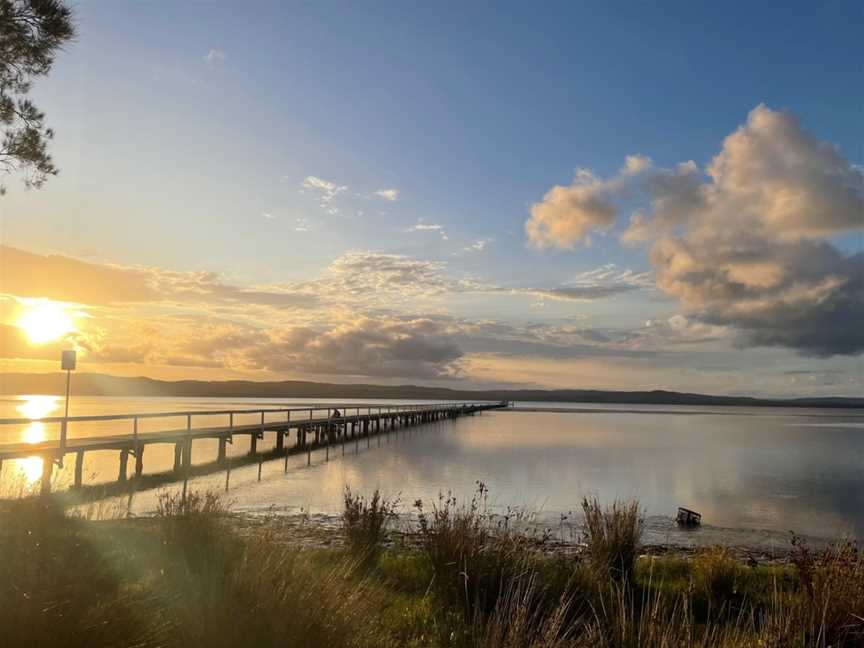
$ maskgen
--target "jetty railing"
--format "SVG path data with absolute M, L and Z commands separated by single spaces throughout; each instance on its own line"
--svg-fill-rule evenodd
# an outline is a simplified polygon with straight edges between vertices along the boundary
M 217 439 L 219 443 L 216 463 L 229 466 L 225 444 L 232 443 L 234 436 L 245 435 L 250 437 L 250 455 L 257 455 L 257 442 L 266 431 L 275 433 L 275 448 L 272 454 L 286 454 L 286 468 L 288 451 L 284 442 L 293 429 L 297 433 L 295 449 L 306 449 L 311 462 L 311 449 L 361 435 L 367 437 L 384 429 L 392 429 L 504 407 L 506 402 L 469 401 L 408 404 L 352 403 L 311 405 L 307 407 L 273 407 L 241 409 L 195 410 L 37 418 L 23 417 L 0 419 L 0 471 L 4 460 L 37 456 L 43 459 L 42 492 L 50 490 L 51 475 L 54 463 L 62 467 L 65 455 L 75 453 L 74 487 L 81 487 L 84 456 L 86 452 L 100 450 L 119 450 L 118 481 L 126 481 L 129 456 L 135 457 L 135 477 L 143 474 L 143 455 L 146 445 L 161 443 L 175 444 L 174 471 L 187 476 L 192 462 L 192 444 L 195 439 Z M 59 437 L 32 443 L 24 441 L 7 442 L 3 440 L 3 432 L 13 426 L 25 426 L 35 423 L 59 425 Z M 70 434 L 78 423 L 113 423 L 124 428 L 110 434 L 74 436 Z M 184 419 L 184 427 L 148 432 L 141 431 L 141 422 L 147 419 Z M 226 425 L 195 427 L 192 423 L 196 417 L 227 417 Z M 247 421 L 255 416 L 255 423 L 236 421 L 242 417 Z M 315 435 L 310 443 L 309 434 Z

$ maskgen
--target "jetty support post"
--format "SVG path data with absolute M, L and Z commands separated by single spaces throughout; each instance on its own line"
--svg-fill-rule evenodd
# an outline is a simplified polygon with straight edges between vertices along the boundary
M 191 413 L 187 415 L 187 438 L 183 453 L 185 456 L 185 466 L 182 493 L 182 502 L 185 506 L 187 499 L 188 480 L 192 461 L 192 439 L 191 435 L 192 425 L 191 421 L 192 417 Z
M 74 471 L 74 488 L 79 488 L 82 486 L 83 476 L 83 469 L 84 451 L 79 449 L 76 453 L 76 459 Z
M 43 466 L 41 480 L 41 494 L 46 496 L 50 493 L 53 468 L 55 461 L 55 457 L 47 454 L 42 456 Z
M 129 448 L 123 448 L 120 452 L 118 478 L 118 482 L 126 482 L 127 478 L 127 473 L 129 452 Z
M 176 474 L 181 470 L 182 466 L 182 461 L 183 447 L 184 443 L 181 441 L 179 441 L 174 444 L 174 459 L 173 470 Z
M 135 458 L 135 477 L 140 478 L 143 473 L 143 457 L 144 445 L 140 442 L 138 426 L 138 418 L 137 416 L 133 418 L 133 447 L 132 451 Z
M 220 465 L 224 465 L 226 460 L 227 452 L 227 437 L 221 435 L 218 440 L 217 463 Z

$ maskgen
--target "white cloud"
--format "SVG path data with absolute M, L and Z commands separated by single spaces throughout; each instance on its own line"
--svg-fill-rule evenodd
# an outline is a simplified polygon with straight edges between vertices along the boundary
M 540 249 L 551 247 L 571 249 L 578 243 L 590 244 L 589 234 L 593 231 L 604 231 L 614 224 L 617 210 L 611 199 L 617 183 L 601 180 L 588 170 L 579 168 L 572 184 L 568 186 L 555 186 L 546 193 L 542 201 L 531 206 L 531 218 L 524 224 L 530 245 Z
M 459 377 L 461 372 L 458 362 L 463 357 L 463 352 L 449 334 L 445 324 L 428 318 L 398 319 L 356 317 L 326 330 L 318 330 L 306 327 L 296 327 L 273 333 L 269 339 L 249 352 L 255 361 L 274 371 L 302 371 L 310 374 L 438 379 Z
M 399 190 L 394 188 L 388 189 L 381 189 L 374 192 L 374 195 L 381 198 L 386 201 L 390 202 L 394 202 L 398 200 L 399 196 Z
M 312 190 L 316 192 L 320 195 L 320 199 L 324 202 L 329 202 L 349 188 L 343 185 L 337 185 L 336 183 L 319 178 L 315 176 L 307 176 L 300 185 L 304 188 Z
M 269 221 L 276 220 L 277 216 L 269 212 L 262 212 L 262 216 L 264 219 Z
M 659 288 L 679 300 L 687 315 L 707 324 L 734 327 L 739 333 L 739 344 L 789 347 L 807 355 L 824 356 L 864 352 L 864 256 L 860 253 L 848 257 L 825 239 L 831 236 L 864 229 L 864 174 L 839 155 L 836 148 L 804 131 L 794 116 L 759 105 L 749 114 L 747 122 L 726 138 L 721 149 L 707 167 L 707 177 L 699 174 L 692 162 L 673 170 L 657 170 L 645 176 L 645 189 L 652 199 L 650 211 L 635 213 L 623 238 L 625 242 L 654 241 L 650 254 Z
M 594 269 L 577 274 L 568 284 L 575 286 L 607 286 L 628 285 L 637 288 L 654 288 L 654 281 L 652 272 L 636 273 L 629 269 L 622 269 L 617 264 L 609 263 Z
M 702 173 L 692 160 L 671 169 L 658 168 L 645 156 L 629 156 L 619 174 L 604 180 L 583 169 L 569 187 L 553 187 L 533 209 L 525 227 L 532 245 L 568 248 L 588 240 L 589 232 L 608 229 L 614 224 L 617 198 L 645 197 L 650 206 L 634 211 L 620 242 L 627 244 L 653 243 L 650 256 L 658 287 L 681 303 L 687 316 L 704 324 L 735 328 L 739 344 L 789 347 L 807 355 L 858 354 L 864 349 L 864 252 L 847 256 L 825 239 L 864 229 L 864 174 L 840 155 L 836 148 L 806 132 L 792 115 L 759 105 L 749 114 L 746 123 L 725 139 L 721 149 Z
M 213 66 L 226 60 L 227 60 L 227 55 L 223 50 L 217 49 L 211 49 L 203 56 L 203 60 L 209 65 Z
M 333 204 L 334 198 L 348 190 L 348 186 L 342 185 L 314 176 L 309 175 L 301 183 L 301 194 L 304 190 L 308 190 L 314 193 L 321 208 L 330 215 L 336 215 L 340 213 L 340 209 Z
M 487 246 L 495 240 L 491 238 L 478 240 L 462 249 L 466 252 L 481 252 L 485 250 Z
M 310 229 L 310 223 L 307 218 L 300 217 L 295 219 L 295 225 L 293 229 L 297 233 L 308 232 Z
M 430 224 L 424 223 L 422 219 L 408 229 L 407 232 L 436 232 L 440 235 L 442 240 L 450 240 L 443 225 L 437 224 Z

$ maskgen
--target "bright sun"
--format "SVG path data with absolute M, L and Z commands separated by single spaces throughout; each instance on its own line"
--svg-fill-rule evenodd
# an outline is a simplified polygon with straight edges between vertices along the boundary
M 17 322 L 17 326 L 24 330 L 30 342 L 34 344 L 42 344 L 57 340 L 76 329 L 72 318 L 66 311 L 63 304 L 45 300 L 31 302 Z

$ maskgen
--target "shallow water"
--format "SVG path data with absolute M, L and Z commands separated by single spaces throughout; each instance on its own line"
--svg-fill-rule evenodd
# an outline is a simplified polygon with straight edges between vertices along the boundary
M 689 545 L 718 542 L 772 546 L 786 546 L 790 529 L 812 537 L 835 537 L 849 534 L 864 538 L 864 411 L 767 408 L 712 408 L 688 406 L 608 406 L 592 404 L 551 405 L 571 412 L 499 411 L 400 431 L 355 444 L 332 448 L 326 463 L 323 449 L 314 453 L 307 469 L 305 455 L 291 457 L 286 474 L 281 460 L 264 463 L 262 481 L 257 483 L 257 465 L 232 470 L 229 496 L 238 510 L 254 513 L 272 512 L 338 515 L 345 485 L 363 493 L 379 488 L 386 494 L 399 496 L 406 511 L 416 499 L 430 500 L 450 490 L 460 499 L 470 498 L 480 480 L 489 487 L 494 507 L 519 506 L 542 510 L 541 522 L 556 528 L 561 517 L 576 509 L 581 496 L 594 493 L 604 500 L 637 498 L 648 515 L 647 541 Z M 290 401 L 180 399 L 80 399 L 72 414 L 236 407 L 276 406 Z M 671 520 L 678 505 L 701 511 L 705 524 L 698 532 L 679 531 Z M 116 453 L 93 453 L 87 468 L 97 477 L 113 479 L 117 469 Z M 146 472 L 169 468 L 174 455 L 170 446 L 147 449 Z M 194 479 L 193 488 L 224 488 L 223 473 Z M 143 513 L 153 508 L 153 493 L 138 493 L 132 509 Z M 195 462 L 213 460 L 216 448 L 195 444 Z M 21 400 L 6 401 L 0 416 L 20 416 Z M 245 439 L 230 449 L 235 456 L 248 451 Z M 258 448 L 272 446 L 272 434 L 267 438 Z M 6 480 L 15 469 L 3 467 Z M 544 404 L 518 404 L 531 409 Z

